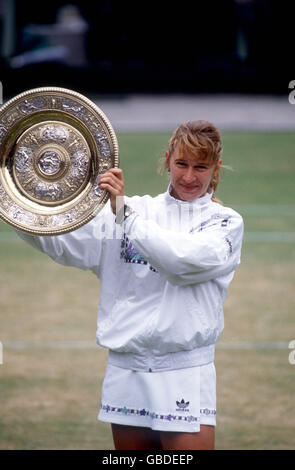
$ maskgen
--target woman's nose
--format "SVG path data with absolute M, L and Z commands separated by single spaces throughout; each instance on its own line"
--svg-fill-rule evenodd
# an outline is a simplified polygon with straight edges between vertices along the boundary
M 187 168 L 183 176 L 183 179 L 188 183 L 194 181 L 195 177 L 194 170 L 193 168 Z

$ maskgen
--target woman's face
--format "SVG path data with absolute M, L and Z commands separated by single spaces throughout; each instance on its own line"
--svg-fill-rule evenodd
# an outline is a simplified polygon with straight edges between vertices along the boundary
M 199 160 L 196 156 L 189 152 L 179 152 L 177 146 L 169 160 L 168 152 L 166 152 L 166 156 L 167 166 L 170 172 L 170 181 L 172 189 L 172 196 L 181 200 L 190 202 L 197 198 L 204 196 L 208 189 L 211 181 L 214 175 L 219 172 L 222 162 L 220 159 L 215 165 L 211 166 Z

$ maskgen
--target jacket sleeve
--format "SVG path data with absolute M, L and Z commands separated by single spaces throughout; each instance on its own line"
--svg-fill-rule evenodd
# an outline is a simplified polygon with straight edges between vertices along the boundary
M 200 231 L 194 231 L 190 233 L 170 231 L 162 228 L 155 222 L 151 220 L 146 220 L 133 213 L 126 221 L 126 232 L 136 250 L 157 270 L 167 277 L 168 281 L 175 285 L 187 285 L 209 281 L 233 272 L 240 262 L 240 257 L 243 234 L 243 218 L 233 210 L 229 216 L 213 222 Z
M 109 211 L 102 210 L 103 214 L 101 213 L 84 226 L 74 231 L 62 235 L 52 236 L 36 236 L 17 231 L 18 236 L 35 248 L 51 257 L 55 261 L 66 266 L 73 266 L 85 270 L 90 270 L 99 276 L 100 261 L 102 252 L 102 246 L 105 232 L 105 225 L 112 216 Z

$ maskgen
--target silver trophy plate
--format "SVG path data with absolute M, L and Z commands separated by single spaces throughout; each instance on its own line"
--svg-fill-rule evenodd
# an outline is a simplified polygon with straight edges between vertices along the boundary
M 11 99 L 0 108 L 0 218 L 18 230 L 35 235 L 56 235 L 72 231 L 87 223 L 102 209 L 109 197 L 108 191 L 102 191 L 98 185 L 98 176 L 111 168 L 119 166 L 119 151 L 116 135 L 109 121 L 102 111 L 89 99 L 78 93 L 67 89 L 52 87 L 46 87 L 29 90 Z

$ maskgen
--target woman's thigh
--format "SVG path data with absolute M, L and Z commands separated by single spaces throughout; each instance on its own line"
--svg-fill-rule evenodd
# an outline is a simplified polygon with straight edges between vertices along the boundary
M 213 450 L 215 442 L 215 426 L 201 425 L 200 428 L 200 432 L 196 433 L 174 432 L 158 431 L 154 431 L 148 428 L 142 427 L 131 426 L 112 424 L 112 429 L 114 444 L 116 450 Z
M 160 438 L 163 450 L 213 450 L 215 445 L 215 427 L 207 425 L 200 425 L 200 432 L 195 433 L 177 432 L 160 432 Z
M 144 427 L 130 426 L 116 424 L 112 424 L 112 431 L 115 448 L 117 450 L 161 450 L 162 448 L 160 438 L 160 433 Z

